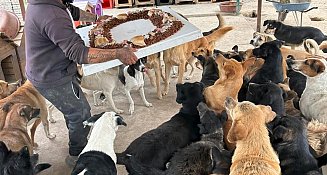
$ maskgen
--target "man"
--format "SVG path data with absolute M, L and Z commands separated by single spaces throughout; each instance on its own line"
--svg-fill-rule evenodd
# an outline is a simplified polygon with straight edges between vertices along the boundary
M 64 115 L 67 127 L 69 131 L 69 155 L 66 159 L 66 163 L 70 166 L 74 166 L 78 156 L 87 143 L 87 135 L 90 128 L 84 128 L 82 122 L 90 117 L 90 107 L 75 77 L 77 71 L 76 64 L 88 64 L 105 62 L 111 60 L 118 59 L 126 64 L 134 64 L 137 60 L 132 48 L 112 49 L 105 49 L 89 48 L 85 46 L 83 41 L 80 36 L 76 33 L 71 18 L 73 17 L 85 21 L 96 21 L 96 16 L 92 14 L 77 10 L 71 15 L 61 0 L 29 0 L 26 12 L 25 28 L 26 44 L 26 74 L 27 78 L 43 96 L 61 111 Z

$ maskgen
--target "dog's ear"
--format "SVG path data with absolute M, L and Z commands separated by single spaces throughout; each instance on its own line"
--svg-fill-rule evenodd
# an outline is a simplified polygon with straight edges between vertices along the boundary
M 7 113 L 9 112 L 11 108 L 14 104 L 15 103 L 9 102 L 5 103 L 2 107 L 2 110 Z
M 238 45 L 234 45 L 232 49 L 233 51 L 238 52 L 239 52 L 239 50 Z
M 236 107 L 238 102 L 231 97 L 229 95 L 227 98 L 226 96 L 225 103 L 225 108 L 228 110 L 226 111 L 230 111 Z
M 321 64 L 321 61 L 316 61 L 314 62 L 312 67 L 314 68 L 315 72 L 319 73 L 317 74 L 321 73 L 325 71 L 325 66 L 322 62 Z
M 127 122 L 126 124 L 124 120 L 122 116 L 121 118 L 121 116 L 116 114 L 117 120 L 116 118 L 117 125 L 120 125 L 127 126 Z
M 88 126 L 92 126 L 105 112 L 100 112 L 102 113 L 96 114 L 94 115 L 90 117 L 90 118 L 83 122 L 84 127 Z
M 263 24 L 263 26 L 264 26 L 268 25 L 269 21 L 270 20 L 265 20 Z
M 34 169 L 34 174 L 37 174 L 42 171 L 49 168 L 50 166 L 51 168 L 51 164 L 45 163 L 41 163 L 43 164 L 38 164 Z
M 28 147 L 26 146 L 25 146 L 22 148 L 21 149 L 19 152 L 19 157 L 25 158 L 25 160 L 30 160 L 30 156 Z
M 249 58 L 242 62 L 242 66 L 245 72 L 250 66 L 254 65 L 254 64 L 256 60 L 256 58 L 252 57 L 250 58 Z
M 235 143 L 236 141 L 240 141 L 246 138 L 248 134 L 248 131 L 247 126 L 245 126 L 242 122 L 238 121 L 233 121 L 232 126 L 229 131 L 228 133 L 227 138 L 230 143 Z
M 269 123 L 269 122 L 273 121 L 276 116 L 276 114 L 273 110 L 272 112 L 272 108 L 270 106 L 266 105 L 257 105 L 265 115 L 264 118 L 265 116 L 265 123 Z
M 289 132 L 287 128 L 281 125 L 278 125 L 273 131 L 273 139 L 277 140 L 281 140 L 283 141 L 284 139 L 289 140 L 286 138 L 283 137 L 288 135 L 287 133 Z

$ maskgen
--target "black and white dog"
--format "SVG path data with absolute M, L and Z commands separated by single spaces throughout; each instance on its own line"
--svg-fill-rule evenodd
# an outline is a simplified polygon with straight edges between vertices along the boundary
M 107 112 L 95 115 L 82 123 L 86 126 L 93 126 L 88 142 L 88 143 L 80 154 L 76 164 L 71 174 L 74 175 L 92 174 L 103 175 L 117 175 L 116 162 L 117 160 L 113 145 L 116 136 L 116 132 L 119 125 L 127 126 L 122 117 L 118 115 L 114 112 Z
M 9 151 L 7 147 L 1 140 L 0 143 L 0 174 L 3 175 L 35 175 L 44 170 L 50 167 L 51 165 L 47 163 L 39 164 L 37 164 L 38 160 L 38 154 L 35 154 L 31 157 L 27 146 L 23 147 L 20 151 L 16 152 L 12 152 L 10 149 Z
M 147 101 L 145 97 L 144 90 L 144 73 L 146 70 L 145 64 L 148 58 L 144 57 L 138 60 L 135 64 L 126 66 L 127 65 L 121 65 L 120 67 L 119 76 L 118 74 L 119 79 L 124 85 L 124 89 L 130 105 L 129 109 L 129 113 L 132 114 L 134 111 L 134 102 L 131 96 L 130 91 L 133 90 L 138 90 L 141 96 L 143 102 L 145 106 L 150 107 L 153 105 Z
M 274 36 L 279 40 L 285 41 L 287 46 L 288 45 L 300 45 L 307 39 L 312 39 L 316 41 L 319 46 L 324 40 L 327 40 L 327 36 L 325 34 L 324 35 L 320 29 L 313 27 L 308 27 L 306 26 L 302 27 L 286 25 L 281 22 L 274 20 L 265 20 L 263 26 L 267 26 L 266 31 L 275 29 Z

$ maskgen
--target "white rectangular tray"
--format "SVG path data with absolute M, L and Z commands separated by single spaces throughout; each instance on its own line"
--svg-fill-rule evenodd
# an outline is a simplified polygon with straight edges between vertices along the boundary
M 181 21 L 184 25 L 178 32 L 171 36 L 157 43 L 151 45 L 147 47 L 138 49 L 135 55 L 140 58 L 168 49 L 199 38 L 203 36 L 201 30 L 196 27 L 190 23 L 170 8 L 165 6 L 162 6 L 157 8 L 159 8 L 166 12 L 168 12 L 174 16 Z M 113 67 L 123 64 L 117 59 L 103 63 L 93 64 L 86 64 L 82 65 L 85 76 L 93 74 Z M 89 46 L 89 40 L 88 33 L 94 26 L 88 26 L 76 30 L 80 35 L 84 41 L 87 46 Z

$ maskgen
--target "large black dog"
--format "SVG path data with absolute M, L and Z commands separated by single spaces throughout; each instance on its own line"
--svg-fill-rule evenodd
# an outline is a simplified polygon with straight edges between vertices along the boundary
M 195 83 L 191 83 L 177 84 L 176 87 L 177 93 L 176 102 L 183 105 L 179 112 L 168 121 L 162 124 L 158 127 L 145 133 L 131 143 L 125 151 L 117 154 L 117 164 L 125 164 L 127 156 L 127 154 L 134 156 L 136 160 L 148 166 L 162 170 L 166 169 L 166 164 L 177 150 L 186 146 L 192 142 L 199 140 L 200 138 L 199 128 L 197 126 L 200 122 L 200 117 L 196 106 L 205 99 L 202 94 L 204 87 L 202 83 L 197 82 Z
M 1 141 L 0 142 L 0 175 L 35 175 L 44 170 L 50 167 L 52 165 L 45 163 L 36 165 L 38 160 L 38 155 L 36 154 L 32 156 L 30 156 L 27 146 L 23 147 L 19 152 L 13 152 L 9 150 L 8 149 L 6 145 Z
M 320 167 L 326 164 L 326 155 L 316 159 L 311 153 L 307 138 L 307 131 L 303 119 L 298 117 L 285 116 L 283 117 L 277 117 L 272 123 L 272 133 L 273 135 L 271 139 L 273 147 L 278 154 L 280 162 L 281 169 L 283 175 L 323 175 L 319 170 Z
M 133 156 L 130 156 L 130 161 L 126 165 L 128 170 L 131 175 L 195 175 L 218 174 L 228 175 L 231 163 L 231 158 L 232 154 L 228 151 L 224 149 L 223 135 L 223 131 L 222 127 L 225 122 L 227 118 L 227 114 L 224 111 L 221 115 L 217 116 L 214 111 L 210 110 L 205 103 L 201 102 L 198 106 L 199 113 L 201 118 L 201 124 L 199 124 L 200 132 L 202 135 L 201 140 L 190 145 L 176 152 L 170 161 L 168 167 L 166 171 L 156 169 L 148 166 L 140 164 Z
M 276 114 L 280 116 L 284 116 L 285 114 L 284 101 L 283 94 L 284 94 L 282 90 L 279 86 L 274 83 L 268 82 L 269 83 L 262 84 L 250 83 L 248 87 L 248 90 L 246 96 L 246 100 L 255 103 L 256 105 L 260 104 L 263 105 L 267 105 L 271 107 L 274 112 L 276 112 Z
M 327 40 L 327 36 L 322 33 L 318 28 L 310 27 L 301 27 L 286 25 L 281 22 L 274 20 L 265 20 L 263 25 L 268 27 L 266 28 L 269 29 L 275 29 L 275 31 L 274 35 L 277 39 L 282 40 L 286 42 L 286 44 L 294 45 L 298 45 L 302 44 L 305 39 L 311 39 L 315 40 L 318 44 L 319 45 L 325 40 Z
M 283 42 L 278 40 L 274 40 L 274 41 L 267 42 L 263 44 L 258 48 L 253 49 L 253 54 L 255 57 L 264 59 L 264 63 L 262 66 L 252 78 L 249 82 L 255 83 L 259 83 L 259 84 L 268 82 L 270 81 L 277 84 L 278 83 L 282 83 L 284 79 L 283 80 L 282 59 L 282 55 L 280 49 L 281 45 L 282 46 Z

